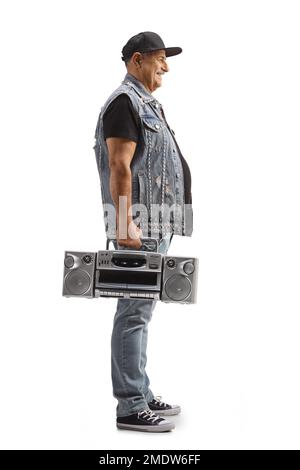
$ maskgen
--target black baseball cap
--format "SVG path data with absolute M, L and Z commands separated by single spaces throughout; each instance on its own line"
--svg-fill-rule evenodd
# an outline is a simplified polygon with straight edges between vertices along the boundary
M 138 52 L 142 53 L 147 52 L 152 52 L 158 50 L 164 49 L 167 57 L 173 56 L 181 53 L 183 48 L 177 47 L 168 47 L 166 48 L 163 41 L 159 35 L 153 32 L 146 31 L 138 34 L 130 38 L 122 50 L 122 60 L 124 61 L 130 59 L 134 52 Z

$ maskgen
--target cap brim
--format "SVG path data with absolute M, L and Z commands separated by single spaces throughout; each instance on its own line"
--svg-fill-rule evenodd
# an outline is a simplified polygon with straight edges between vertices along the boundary
M 171 47 L 163 49 L 165 50 L 166 54 L 167 57 L 174 56 L 179 54 L 182 53 L 182 48 L 178 47 Z
M 178 47 L 170 47 L 166 48 L 160 48 L 141 51 L 142 52 L 154 52 L 160 50 L 165 50 L 166 54 L 166 57 L 168 57 L 180 54 L 182 52 L 182 48 Z

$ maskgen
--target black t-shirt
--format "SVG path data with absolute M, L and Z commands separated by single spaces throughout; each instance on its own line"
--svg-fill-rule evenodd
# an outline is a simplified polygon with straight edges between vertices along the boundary
M 104 137 L 105 141 L 109 137 L 113 137 L 126 138 L 136 142 L 138 142 L 140 131 L 140 125 L 138 117 L 135 112 L 131 100 L 127 94 L 120 94 L 111 102 L 104 114 L 103 119 L 103 125 Z M 187 163 L 182 155 L 178 146 L 177 145 L 182 165 L 184 178 L 185 198 L 185 204 L 191 204 L 191 174 Z
M 137 116 L 133 108 L 132 102 L 127 94 L 120 94 L 111 102 L 103 116 L 103 123 L 104 137 L 105 141 L 109 137 L 113 137 L 126 138 L 136 142 L 138 142 L 140 126 Z

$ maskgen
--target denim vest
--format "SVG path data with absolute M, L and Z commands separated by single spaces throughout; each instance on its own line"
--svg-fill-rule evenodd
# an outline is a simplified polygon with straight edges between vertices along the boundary
M 172 131 L 163 116 L 161 104 L 150 94 L 139 80 L 127 72 L 122 83 L 109 97 L 101 109 L 95 133 L 96 142 L 94 147 L 97 165 L 100 177 L 100 181 L 106 233 L 109 238 L 115 238 L 116 222 L 113 202 L 110 191 L 110 174 L 108 148 L 103 136 L 103 116 L 109 105 L 118 95 L 126 93 L 130 98 L 141 125 L 141 134 L 131 164 L 132 186 L 132 213 L 134 221 L 141 227 L 144 237 L 160 238 L 169 233 L 185 236 L 191 236 L 193 227 L 193 214 L 191 204 L 185 204 L 184 197 L 184 181 L 179 148 Z

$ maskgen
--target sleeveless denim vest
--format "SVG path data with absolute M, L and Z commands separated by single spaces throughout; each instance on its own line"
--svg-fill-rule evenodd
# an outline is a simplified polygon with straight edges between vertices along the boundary
M 108 148 L 103 136 L 103 115 L 112 101 L 119 95 L 124 93 L 128 95 L 141 125 L 141 134 L 131 163 L 132 185 L 132 210 L 133 220 L 142 229 L 144 237 L 160 238 L 169 233 L 185 236 L 191 236 L 193 228 L 193 213 L 191 204 L 185 204 L 184 197 L 184 181 L 179 148 L 174 136 L 174 131 L 171 130 L 163 116 L 161 104 L 146 90 L 142 83 L 133 76 L 127 72 L 122 83 L 109 97 L 101 109 L 95 133 L 95 143 L 94 148 L 100 180 L 106 234 L 108 238 L 116 238 L 116 219 L 113 200 L 110 191 L 110 174 Z

